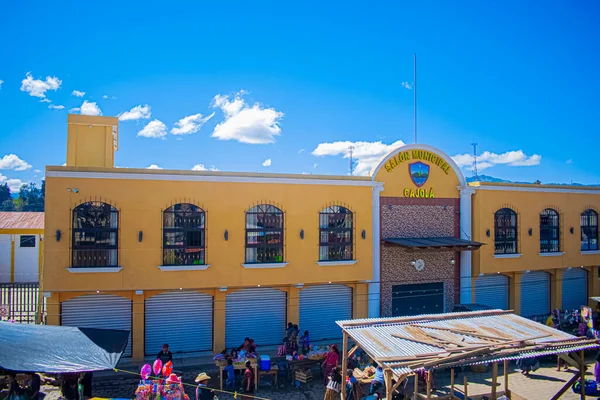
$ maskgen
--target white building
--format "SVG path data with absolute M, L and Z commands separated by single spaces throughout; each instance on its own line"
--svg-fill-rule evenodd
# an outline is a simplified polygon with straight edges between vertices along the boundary
M 44 212 L 0 212 L 0 283 L 38 283 L 42 262 L 43 246 Z

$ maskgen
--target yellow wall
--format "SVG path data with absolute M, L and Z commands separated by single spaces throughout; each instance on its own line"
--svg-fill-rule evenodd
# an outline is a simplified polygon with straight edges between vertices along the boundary
M 118 118 L 114 117 L 96 117 L 81 115 L 68 115 L 68 129 L 67 166 L 109 167 L 114 167 L 114 162 L 113 127 L 118 127 Z
M 285 184 L 194 182 L 147 180 L 57 178 L 48 176 L 46 180 L 46 207 L 45 226 L 47 232 L 62 231 L 61 241 L 57 242 L 53 233 L 45 243 L 44 287 L 46 291 L 93 290 L 154 290 L 180 288 L 214 288 L 222 286 L 235 287 L 262 285 L 282 285 L 299 283 L 348 282 L 371 279 L 371 235 L 372 219 L 371 212 L 372 190 L 369 186 L 361 187 Z M 110 203 L 120 211 L 119 229 L 119 263 L 124 269 L 117 273 L 69 273 L 66 268 L 70 266 L 70 225 L 72 209 L 81 203 L 90 200 L 98 200 Z M 171 205 L 180 202 L 188 202 L 199 205 L 207 212 L 207 250 L 206 263 L 211 266 L 205 271 L 161 272 L 158 267 L 162 262 L 162 211 Z M 245 269 L 240 265 L 245 262 L 245 211 L 258 203 L 269 203 L 277 206 L 285 212 L 285 259 L 289 264 L 283 268 L 271 269 Z M 359 261 L 353 265 L 320 267 L 315 263 L 318 259 L 319 211 L 331 204 L 344 205 L 354 212 L 355 259 Z M 143 242 L 138 242 L 138 231 L 143 231 Z M 224 240 L 224 230 L 229 232 L 229 241 Z M 361 237 L 362 229 L 366 231 L 366 240 Z M 305 233 L 304 240 L 300 239 L 301 228 Z M 66 190 L 77 187 L 78 193 Z
M 435 153 L 428 150 L 417 149 L 405 150 L 401 149 L 394 154 L 381 168 L 377 173 L 374 180 L 380 182 L 385 182 L 384 190 L 380 195 L 388 197 L 409 197 L 411 194 L 410 190 L 416 190 L 423 189 L 428 195 L 432 189 L 434 198 L 455 198 L 459 197 L 459 191 L 457 188 L 460 184 L 458 176 L 452 167 L 445 161 Z M 409 170 L 409 165 L 419 161 L 429 165 L 429 176 L 425 184 L 419 188 L 412 182 Z
M 600 194 L 554 193 L 546 191 L 488 190 L 477 190 L 473 200 L 473 240 L 487 243 L 478 251 L 473 253 L 473 271 L 474 277 L 480 273 L 503 273 L 530 270 L 549 270 L 573 267 L 600 265 L 600 254 L 580 254 L 580 214 L 589 207 L 599 212 L 600 202 Z M 517 258 L 502 259 L 494 257 L 494 212 L 503 207 L 512 208 L 518 215 L 518 246 L 521 257 Z M 546 208 L 553 208 L 560 213 L 560 232 L 562 256 L 540 256 L 539 239 L 539 213 Z M 490 237 L 485 236 L 488 229 L 490 230 Z M 569 233 L 572 226 L 574 230 L 573 234 Z M 532 237 L 528 232 L 531 227 Z

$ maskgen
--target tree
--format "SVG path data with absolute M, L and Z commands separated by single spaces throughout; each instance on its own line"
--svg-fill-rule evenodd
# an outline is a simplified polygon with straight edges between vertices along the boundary
M 3 203 L 8 200 L 12 200 L 11 197 L 11 193 L 8 183 L 3 183 L 5 184 L 0 185 L 0 204 L 4 204 Z

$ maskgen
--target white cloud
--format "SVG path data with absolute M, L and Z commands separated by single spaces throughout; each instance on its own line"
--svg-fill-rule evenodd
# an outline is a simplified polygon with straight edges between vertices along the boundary
M 406 89 L 411 90 L 413 87 L 411 83 L 405 81 L 403 82 L 402 83 L 402 87 L 404 87 Z
M 199 113 L 197 114 L 191 115 L 183 118 L 176 122 L 174 127 L 171 129 L 171 133 L 175 135 L 183 135 L 190 134 L 198 132 L 203 125 L 215 115 L 215 112 L 205 117 Z
M 318 163 L 314 163 L 313 166 L 314 169 L 318 168 Z
M 0 80 L 0 90 L 2 86 L 2 84 L 5 82 L 2 80 Z
M 197 164 L 191 169 L 194 171 L 218 171 L 220 170 L 213 165 L 207 168 L 204 164 Z
M 138 136 L 149 138 L 164 138 L 167 134 L 167 127 L 162 121 L 155 119 L 147 124 L 144 128 L 137 133 L 137 137 Z
M 303 153 L 305 150 L 304 148 L 303 148 L 299 150 L 298 153 L 299 154 Z
M 46 97 L 45 93 L 49 90 L 55 91 L 59 89 L 62 83 L 62 81 L 56 77 L 47 76 L 45 80 L 37 79 L 33 79 L 33 78 L 30 72 L 28 72 L 25 79 L 22 80 L 21 91 L 29 93 L 30 96 L 35 97 L 44 98 Z
M 1 174 L 0 175 L 0 184 L 2 184 L 6 183 L 12 193 L 20 192 L 20 188 L 25 184 L 19 179 L 9 179 L 5 176 Z
M 356 166 L 354 171 L 356 175 L 368 175 L 371 170 L 382 157 L 395 149 L 405 144 L 400 140 L 388 145 L 381 142 L 366 142 L 362 141 L 358 142 L 343 141 L 328 143 L 320 143 L 312 153 L 315 156 L 323 157 L 324 156 L 343 156 L 343 158 L 349 158 L 349 148 L 353 146 L 353 158 L 356 162 Z
M 241 97 L 247 93 L 240 91 L 232 98 L 227 95 L 223 95 L 219 94 L 214 97 L 213 107 L 221 109 L 225 116 L 225 120 L 215 126 L 212 137 L 222 140 L 236 140 L 242 143 L 255 144 L 263 144 L 275 142 L 275 136 L 279 136 L 282 133 L 279 124 L 284 115 L 283 113 L 272 108 L 265 108 L 257 102 L 251 106 L 246 103 Z
M 50 104 L 48 107 L 49 109 L 60 110 L 64 109 L 65 107 L 62 105 L 56 105 Z
M 77 112 L 78 112 L 82 115 L 98 116 L 102 116 L 102 112 L 98 106 L 96 102 L 89 102 L 85 99 L 83 103 L 80 108 L 73 108 L 68 111 L 72 113 Z
M 120 121 L 136 120 L 143 119 L 149 119 L 151 116 L 151 106 L 147 105 L 139 105 L 134 107 L 130 110 L 122 113 L 118 115 Z
M 41 100 L 40 101 L 40 102 L 45 103 L 51 103 L 52 101 L 50 99 L 44 98 Z
M 153 164 L 149 166 L 148 165 L 147 169 L 155 169 L 159 170 L 164 168 L 157 166 L 159 165 Z
M 268 159 L 266 160 L 262 163 L 263 168 L 264 167 L 270 167 L 272 164 L 272 160 L 270 159 Z
M 32 166 L 25 161 L 21 159 L 15 154 L 9 154 L 4 156 L 4 157 L 0 159 L 0 169 L 22 171 L 32 168 Z
M 114 96 L 103 95 L 102 98 L 102 99 L 107 100 L 114 100 L 118 99 Z
M 42 171 L 38 169 L 34 169 L 35 174 L 36 173 L 40 173 Z
M 486 151 L 477 156 L 477 169 L 480 171 L 497 165 L 520 166 L 532 166 L 539 165 L 541 161 L 541 156 L 536 154 L 528 156 L 521 150 L 517 150 L 515 151 L 510 151 L 500 154 L 490 152 Z M 468 170 L 472 170 L 473 166 L 474 158 L 472 154 L 460 154 L 453 157 L 453 159 L 459 167 L 463 167 Z
M 82 97 L 84 96 L 86 92 L 75 90 L 73 90 L 72 95 L 78 97 Z

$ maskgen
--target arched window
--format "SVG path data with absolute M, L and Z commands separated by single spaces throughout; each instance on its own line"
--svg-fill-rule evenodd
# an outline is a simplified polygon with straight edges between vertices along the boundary
M 583 212 L 580 217 L 581 233 L 581 251 L 591 251 L 599 249 L 598 242 L 598 213 L 592 209 L 588 209 Z
M 87 202 L 79 205 L 73 210 L 72 235 L 72 268 L 85 267 L 118 267 L 118 221 L 119 217 L 117 209 L 109 204 L 101 202 Z
M 559 252 L 560 248 L 559 215 L 557 211 L 548 208 L 542 211 L 540 215 L 540 252 L 544 253 L 553 252 Z
M 283 262 L 284 254 L 284 213 L 278 208 L 274 206 L 266 204 L 262 204 L 253 207 L 246 212 L 246 263 L 279 263 Z
M 353 260 L 353 215 L 351 211 L 344 207 L 338 206 L 330 206 L 320 212 L 319 219 L 320 238 L 319 257 L 319 261 L 334 261 Z
M 170 207 L 163 212 L 163 265 L 205 265 L 205 212 L 199 207 L 192 204 L 184 203 L 180 203 Z
M 518 254 L 517 219 L 517 215 L 511 208 L 503 208 L 495 212 L 494 219 L 494 230 L 495 234 L 494 238 L 495 242 L 495 254 Z

